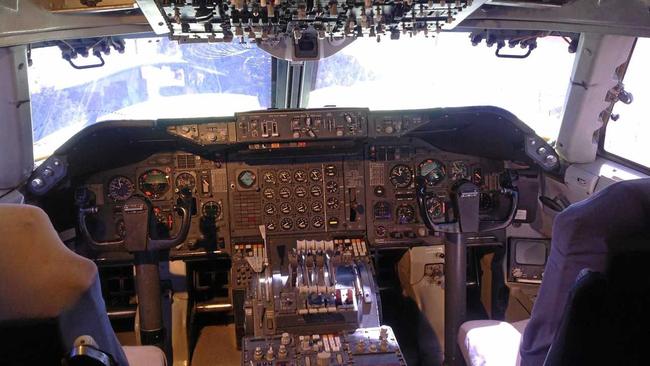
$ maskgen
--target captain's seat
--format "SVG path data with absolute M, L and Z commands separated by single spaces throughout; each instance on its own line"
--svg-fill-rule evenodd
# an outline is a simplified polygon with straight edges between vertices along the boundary
M 111 327 L 102 296 L 97 267 L 93 262 L 76 254 L 63 244 L 45 212 L 34 206 L 1 204 L 0 212 L 0 297 L 0 364 L 6 365 L 49 364 L 59 364 L 64 354 L 73 349 L 75 338 L 85 335 L 92 337 L 100 350 L 110 354 L 117 365 L 166 365 L 165 355 L 159 348 L 152 346 L 121 347 Z
M 639 325 L 634 322 L 619 324 L 621 317 L 611 313 L 606 322 L 583 320 L 597 313 L 584 304 L 583 298 L 596 298 L 605 292 L 610 297 L 631 285 L 622 283 L 621 279 L 640 286 L 638 275 L 623 276 L 610 268 L 621 268 L 620 264 L 609 262 L 622 259 L 621 252 L 630 251 L 639 252 L 638 241 L 633 241 L 628 238 L 648 237 L 650 232 L 650 179 L 640 179 L 613 184 L 586 200 L 572 205 L 556 217 L 553 228 L 551 252 L 545 268 L 543 281 L 529 320 L 512 324 L 490 320 L 465 322 L 460 328 L 458 342 L 467 365 L 533 366 L 567 364 L 558 362 L 557 354 L 565 354 L 580 347 L 598 355 L 602 361 L 608 357 L 614 348 L 596 346 L 602 342 L 592 342 L 585 336 L 576 338 L 576 334 L 587 334 L 586 329 L 598 323 L 602 331 L 597 335 L 617 342 L 616 332 L 622 332 L 627 337 L 631 330 L 636 331 Z M 650 293 L 645 293 L 642 297 L 630 295 L 637 292 L 627 291 L 628 296 L 616 296 L 616 300 L 608 309 L 618 311 L 637 311 L 640 303 L 648 303 Z M 584 281 L 579 281 L 571 297 L 571 290 L 583 269 L 604 273 L 605 278 L 601 284 L 584 286 Z M 627 354 L 621 352 L 616 357 L 620 361 L 634 357 L 634 346 L 629 345 Z M 638 312 L 638 320 L 647 319 L 647 308 Z M 574 360 L 573 365 L 590 364 Z M 646 251 L 650 251 L 650 242 L 644 241 L 647 245 Z M 584 314 L 576 321 L 576 313 Z M 553 355 L 547 357 L 550 348 Z M 638 268 L 627 268 L 639 272 Z M 647 264 L 639 267 L 647 268 Z

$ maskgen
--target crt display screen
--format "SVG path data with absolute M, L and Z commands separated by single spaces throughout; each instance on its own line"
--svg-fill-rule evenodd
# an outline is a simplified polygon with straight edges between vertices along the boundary
M 516 243 L 515 252 L 515 260 L 517 264 L 524 265 L 537 265 L 542 266 L 546 264 L 547 251 L 545 243 L 538 241 L 520 241 Z

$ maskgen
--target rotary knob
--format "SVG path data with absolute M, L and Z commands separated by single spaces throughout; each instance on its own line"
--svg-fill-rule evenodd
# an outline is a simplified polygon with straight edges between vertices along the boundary
M 329 366 L 330 362 L 331 354 L 328 352 L 319 352 L 317 355 L 317 366 Z

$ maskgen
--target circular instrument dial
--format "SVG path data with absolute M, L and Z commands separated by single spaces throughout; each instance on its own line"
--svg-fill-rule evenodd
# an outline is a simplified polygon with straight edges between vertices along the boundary
M 284 214 L 290 214 L 292 210 L 292 208 L 291 204 L 287 202 L 283 202 L 280 206 L 280 211 Z
M 327 192 L 332 193 L 337 193 L 338 191 L 338 183 L 335 181 L 328 181 L 326 184 L 326 188 Z
M 337 169 L 335 165 L 330 165 L 332 164 L 328 165 L 327 165 L 324 170 L 325 170 L 325 175 L 329 177 L 333 177 L 337 175 Z
M 413 172 L 411 168 L 406 165 L 398 164 L 393 167 L 390 172 L 389 179 L 392 184 L 397 188 L 405 188 L 412 184 L 413 178 Z
M 399 224 L 409 224 L 414 222 L 415 220 L 415 211 L 413 207 L 409 204 L 402 204 L 397 208 L 396 213 L 397 218 Z
M 272 200 L 273 199 L 275 195 L 275 191 L 271 188 L 266 188 L 263 192 L 264 197 L 268 200 Z
M 309 175 L 311 180 L 317 182 L 315 181 L 319 181 L 322 179 L 322 175 L 321 170 L 315 168 L 311 170 Z
M 264 212 L 268 215 L 274 215 L 276 211 L 276 207 L 272 203 L 268 203 L 264 208 Z
M 301 170 L 298 170 L 294 172 L 294 178 L 296 182 L 306 182 L 307 180 L 307 174 L 305 171 Z
M 275 184 L 276 182 L 276 177 L 274 172 L 268 171 L 269 172 L 265 172 L 263 176 L 264 182 L 271 184 Z
M 195 178 L 192 174 L 185 172 L 180 174 L 176 177 L 175 183 L 176 189 L 179 191 L 184 189 L 188 189 L 190 192 L 193 191 L 196 185 L 196 180 Z
M 432 159 L 427 159 L 419 164 L 418 168 L 420 176 L 424 177 L 427 185 L 432 186 L 436 185 L 444 179 L 446 175 L 446 170 L 444 164 L 438 160 Z
M 450 178 L 453 180 L 465 179 L 469 177 L 469 174 L 467 165 L 465 161 L 455 161 L 451 163 L 450 174 Z
M 319 216 L 316 216 L 312 218 L 312 226 L 315 228 L 320 228 L 324 226 L 324 220 L 323 218 Z
M 133 193 L 135 189 L 133 182 L 129 178 L 122 176 L 119 176 L 112 178 L 108 185 L 108 197 L 115 201 L 124 201 L 130 198 Z
M 152 169 L 145 172 L 138 178 L 138 182 L 139 188 L 142 193 L 149 198 L 158 199 L 168 191 L 170 187 L 169 179 L 168 175 L 164 172 L 158 169 Z
M 338 199 L 335 197 L 329 197 L 327 200 L 327 204 L 328 208 L 333 209 L 338 209 L 340 203 Z
M 441 198 L 437 197 L 433 197 L 428 199 L 426 205 L 429 216 L 434 219 L 438 219 L 444 216 L 446 211 L 446 207 L 445 203 Z
M 296 220 L 296 226 L 300 229 L 306 229 L 309 225 L 309 223 L 307 219 L 303 217 L 301 217 Z
M 289 218 L 283 218 L 280 223 L 281 228 L 284 230 L 288 230 L 292 229 L 293 225 L 293 223 L 291 219 Z
M 252 187 L 256 182 L 257 177 L 255 173 L 249 170 L 246 170 L 239 173 L 238 178 L 238 182 L 241 187 L 244 188 L 248 189 Z
M 202 208 L 202 212 L 203 216 L 209 217 L 216 218 L 220 217 L 222 211 L 221 206 L 218 202 L 212 201 L 208 201 L 203 204 Z
M 291 182 L 291 173 L 290 175 L 289 171 L 283 170 L 278 173 L 279 181 L 283 183 L 287 183 Z
M 307 204 L 304 202 L 298 202 L 296 205 L 296 211 L 299 213 L 306 213 L 308 208 L 307 209 Z
M 274 220 L 267 222 L 265 225 L 267 230 L 270 231 L 275 231 L 277 228 L 277 224 Z
M 323 209 L 323 203 L 320 201 L 313 201 L 311 204 L 311 210 L 314 212 L 321 212 Z
M 291 195 L 291 190 L 287 187 L 281 187 L 279 191 L 279 196 L 284 199 L 288 199 Z
M 319 186 L 313 186 L 310 188 L 310 192 L 312 196 L 316 197 L 320 197 L 322 194 L 322 188 Z
M 307 195 L 307 191 L 305 187 L 301 186 L 299 186 L 295 188 L 295 193 L 298 198 L 302 198 L 306 196 Z

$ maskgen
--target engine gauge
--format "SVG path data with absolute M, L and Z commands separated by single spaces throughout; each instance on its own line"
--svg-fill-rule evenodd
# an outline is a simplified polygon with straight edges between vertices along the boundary
M 427 185 L 432 186 L 439 184 L 446 176 L 446 170 L 444 165 L 441 161 L 433 159 L 427 159 L 419 164 L 418 169 L 419 175 L 425 178 Z
M 328 181 L 326 184 L 326 189 L 328 193 L 337 193 L 338 191 L 338 183 L 335 181 Z
M 290 214 L 292 210 L 292 208 L 291 204 L 287 202 L 283 202 L 280 206 L 280 211 L 284 214 Z
M 450 174 L 450 178 L 453 180 L 465 179 L 469 177 L 468 169 L 467 165 L 465 161 L 455 161 L 451 163 Z
M 306 213 L 307 211 L 307 204 L 304 202 L 298 202 L 296 205 L 296 211 L 299 213 Z
M 330 164 L 330 165 L 325 166 L 325 175 L 329 177 L 333 177 L 337 175 L 337 169 L 335 165 Z
M 322 174 L 321 170 L 317 169 L 312 169 L 309 175 L 311 180 L 317 182 L 315 181 L 320 181 L 322 178 Z
M 112 178 L 108 185 L 108 197 L 115 201 L 124 201 L 130 198 L 133 193 L 135 189 L 133 182 L 129 178 L 122 176 L 119 176 Z
M 281 228 L 284 230 L 288 230 L 292 229 L 293 225 L 293 221 L 289 218 L 283 218 L 280 223 Z
M 397 219 L 399 224 L 409 224 L 414 222 L 415 220 L 415 211 L 413 207 L 409 204 L 403 204 L 397 207 L 396 213 Z
M 268 171 L 264 173 L 263 178 L 265 182 L 271 184 L 275 184 L 276 182 L 276 177 L 274 173 L 270 171 Z
M 315 228 L 319 228 L 323 227 L 324 223 L 324 219 L 323 218 L 319 216 L 316 216 L 312 218 L 312 226 Z
M 409 166 L 401 164 L 398 164 L 393 167 L 390 172 L 389 179 L 392 184 L 397 188 L 406 188 L 412 183 L 413 179 L 413 172 Z
M 265 205 L 264 210 L 267 215 L 274 215 L 276 211 L 276 208 L 274 204 L 270 203 L 269 203 Z
M 329 197 L 327 200 L 327 204 L 328 208 L 333 209 L 338 209 L 340 203 L 338 199 L 335 197 Z
M 291 190 L 287 187 L 281 187 L 279 191 L 279 196 L 284 199 L 288 199 L 291 195 Z
M 284 170 L 283 170 L 278 173 L 278 174 L 280 182 L 284 183 L 288 183 L 291 182 L 291 175 L 288 171 Z
M 307 174 L 305 171 L 301 170 L 297 170 L 296 172 L 295 170 L 294 177 L 295 181 L 300 182 L 306 182 L 307 180 Z
M 255 183 L 257 178 L 255 173 L 249 170 L 245 170 L 240 173 L 239 172 L 238 179 L 237 179 L 240 186 L 247 189 L 251 188 Z
M 277 229 L 277 225 L 275 221 L 271 220 L 265 224 L 267 230 L 270 231 L 275 231 Z
M 264 197 L 268 200 L 272 200 L 273 199 L 275 195 L 275 190 L 274 192 L 273 188 L 265 188 L 263 192 Z
M 305 229 L 308 227 L 309 223 L 307 219 L 302 217 L 301 217 L 296 220 L 296 226 L 300 229 Z
M 298 198 L 303 198 L 307 195 L 307 191 L 305 187 L 301 186 L 299 186 L 295 188 L 295 193 Z
M 310 188 L 310 192 L 313 197 L 320 197 L 322 194 L 322 188 L 319 186 L 313 186 Z
M 221 206 L 218 202 L 212 201 L 208 201 L 203 204 L 202 208 L 202 212 L 203 216 L 208 217 L 217 218 L 221 216 L 221 212 L 222 212 Z
M 314 212 L 321 212 L 323 209 L 323 203 L 320 201 L 313 201 L 311 204 L 311 210 Z
M 186 172 L 180 174 L 176 177 L 175 184 L 177 190 L 180 191 L 184 189 L 189 189 L 191 193 L 192 190 L 193 191 L 196 185 L 196 181 L 195 177 L 191 174 Z
M 168 175 L 164 172 L 158 169 L 152 169 L 145 172 L 138 178 L 138 182 L 139 188 L 142 193 L 149 198 L 158 199 L 168 191 L 170 186 L 169 181 Z

